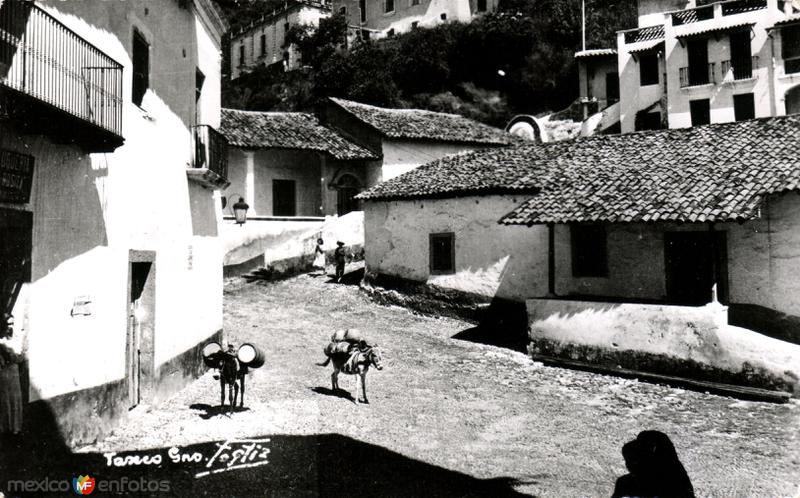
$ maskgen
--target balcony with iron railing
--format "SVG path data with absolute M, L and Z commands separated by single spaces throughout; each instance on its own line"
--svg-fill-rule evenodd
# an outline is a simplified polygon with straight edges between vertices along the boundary
M 673 27 L 703 21 L 745 13 L 765 9 L 767 8 L 767 0 L 730 0 L 728 1 L 716 2 L 689 9 L 685 9 L 673 12 L 670 15 Z
M 721 70 L 723 81 L 737 81 L 746 80 L 754 78 L 754 70 L 758 68 L 759 59 L 758 55 L 750 57 L 730 60 L 725 60 L 721 62 Z
M 191 128 L 192 148 L 191 164 L 187 171 L 189 178 L 206 187 L 214 189 L 225 189 L 231 183 L 227 180 L 228 158 L 228 142 L 224 135 L 208 125 L 196 125 Z
M 26 0 L 0 1 L 0 113 L 8 117 L 24 132 L 48 135 L 56 141 L 78 144 L 90 152 L 111 151 L 123 144 L 122 129 L 122 97 L 123 69 L 121 65 L 32 2 Z
M 716 83 L 715 70 L 715 63 L 708 63 L 705 68 L 692 66 L 679 68 L 680 87 L 683 88 L 703 85 L 714 84 Z

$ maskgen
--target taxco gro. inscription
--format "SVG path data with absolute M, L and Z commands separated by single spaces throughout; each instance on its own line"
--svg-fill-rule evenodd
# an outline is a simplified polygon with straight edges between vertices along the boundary
M 210 475 L 240 469 L 254 467 L 267 464 L 270 450 L 267 446 L 270 441 L 269 437 L 256 439 L 240 439 L 214 443 L 216 447 L 206 451 L 195 449 L 188 450 L 176 447 L 172 447 L 164 453 L 130 453 L 122 455 L 115 452 L 104 453 L 107 466 L 116 468 L 135 467 L 160 467 L 166 465 L 185 465 L 197 467 L 195 477 L 200 478 Z

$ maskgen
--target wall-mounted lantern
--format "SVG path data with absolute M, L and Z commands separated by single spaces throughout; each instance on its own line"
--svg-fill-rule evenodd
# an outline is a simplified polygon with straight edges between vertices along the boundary
M 245 202 L 243 197 L 240 197 L 238 202 L 233 205 L 233 209 L 236 223 L 241 226 L 246 222 L 246 216 L 249 205 Z

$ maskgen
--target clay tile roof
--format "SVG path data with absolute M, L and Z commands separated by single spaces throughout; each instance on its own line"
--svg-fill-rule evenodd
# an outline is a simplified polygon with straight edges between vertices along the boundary
M 516 138 L 503 130 L 480 123 L 459 115 L 414 109 L 395 109 L 383 108 L 336 98 L 330 98 L 331 101 L 388 138 L 429 140 L 494 145 L 508 145 L 517 142 Z
M 365 159 L 377 159 L 375 154 L 349 141 L 334 131 L 321 125 L 313 114 L 290 112 L 259 112 L 230 109 L 222 109 L 220 131 L 228 140 L 230 146 L 246 148 L 271 148 L 311 150 L 328 154 L 336 159 L 342 160 Z
M 741 22 L 728 25 L 694 28 L 678 31 L 676 28 L 676 38 L 686 38 L 711 34 L 718 33 L 722 33 L 734 30 L 740 30 L 744 28 L 750 28 L 756 24 L 753 22 Z
M 613 56 L 617 55 L 617 50 L 609 48 L 605 48 L 601 49 L 589 49 L 576 52 L 573 57 L 577 58 L 600 57 Z
M 731 123 L 618 135 L 600 135 L 568 141 L 484 150 L 442 159 L 383 183 L 361 194 L 361 198 L 369 200 L 450 197 L 496 193 L 530 192 L 532 196 L 500 221 L 504 224 L 531 224 L 595 221 L 615 222 L 670 221 L 701 222 L 743 220 L 757 218 L 760 205 L 766 195 L 800 189 L 800 114 Z
M 783 27 L 793 25 L 800 24 L 800 14 L 795 14 L 775 23 L 774 27 Z

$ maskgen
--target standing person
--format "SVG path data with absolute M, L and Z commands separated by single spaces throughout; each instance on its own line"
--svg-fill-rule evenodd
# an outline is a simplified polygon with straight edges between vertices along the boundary
M 344 274 L 346 259 L 346 252 L 344 246 L 344 242 L 340 241 L 337 241 L 337 247 L 335 251 L 334 256 L 336 267 L 336 272 L 335 277 L 337 282 L 341 282 L 341 280 Z
M 317 238 L 317 244 L 315 248 L 315 258 L 313 264 L 313 268 L 316 270 L 320 270 L 322 276 L 326 275 L 326 262 L 325 253 L 322 247 L 324 243 L 322 238 Z
M 20 333 L 15 336 L 14 329 L 14 317 L 9 313 L 4 313 L 0 320 L 0 437 L 3 447 L 12 448 L 18 444 L 22 429 L 23 415 L 23 405 L 19 369 L 19 365 L 23 358 L 22 354 L 23 340 Z

